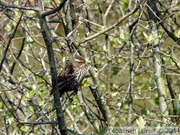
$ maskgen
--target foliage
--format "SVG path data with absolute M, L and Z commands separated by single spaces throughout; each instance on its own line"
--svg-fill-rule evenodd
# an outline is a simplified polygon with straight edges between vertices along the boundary
M 80 1 L 68 0 L 62 9 L 46 16 L 47 29 L 50 36 L 55 58 L 56 66 L 58 73 L 62 70 L 67 60 L 78 54 L 84 56 L 90 64 L 88 76 L 82 83 L 78 95 L 74 96 L 72 103 L 65 94 L 61 100 L 66 125 L 69 133 L 73 134 L 77 133 L 82 134 L 90 133 L 94 134 L 98 133 L 104 135 L 109 131 L 108 127 L 137 126 L 141 127 L 158 125 L 175 126 L 179 126 L 180 104 L 180 79 L 179 74 L 180 64 L 179 57 L 180 53 L 179 49 L 180 45 L 179 39 L 180 33 L 179 29 L 180 23 L 179 2 L 175 0 L 168 2 L 158 0 L 156 3 L 157 11 L 149 6 L 147 1 L 115 0 L 98 0 Z M 43 32 L 40 20 L 40 16 L 44 13 L 59 7 L 60 1 L 56 0 L 34 1 L 21 1 L 16 0 L 0 2 L 1 13 L 0 18 L 1 21 L 0 28 L 0 118 L 1 122 L 0 127 L 1 134 L 59 134 L 57 116 L 54 104 L 54 97 L 49 95 L 52 88 L 51 73 L 47 47 L 42 34 Z M 167 114 L 163 113 L 163 105 L 161 96 L 164 98 Z M 157 21 L 153 20 L 150 16 L 153 9 Z M 164 114 L 168 120 L 165 123 Z M 157 26 L 156 30 L 153 29 Z

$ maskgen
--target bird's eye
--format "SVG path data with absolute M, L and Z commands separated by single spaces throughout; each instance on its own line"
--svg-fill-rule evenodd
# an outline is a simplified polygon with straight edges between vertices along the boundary
M 83 63 L 83 61 L 77 60 L 77 63 Z

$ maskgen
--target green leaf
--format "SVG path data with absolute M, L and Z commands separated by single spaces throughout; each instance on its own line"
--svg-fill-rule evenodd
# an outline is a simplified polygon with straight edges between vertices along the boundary
M 141 114 L 143 115 L 147 115 L 147 110 L 145 109 L 141 109 Z
M 30 106 L 28 107 L 31 112 L 34 112 L 34 110 L 33 106 Z
M 179 101 L 175 101 L 174 103 L 174 107 L 176 108 L 174 108 L 177 112 L 177 114 L 180 114 L 180 102 Z
M 156 98 L 155 97 L 154 102 L 156 105 L 159 105 L 159 100 L 160 99 Z
M 21 126 L 23 127 L 19 128 L 23 131 L 27 132 L 28 130 L 29 129 L 25 126 Z
M 119 127 L 120 125 L 117 121 L 114 125 L 115 127 Z
M 53 1 L 51 0 L 44 0 L 45 3 L 51 3 Z
M 99 135 L 105 135 L 108 129 L 108 127 L 104 127 L 106 128 L 102 128 L 100 131 Z
M 128 2 L 126 0 L 124 3 L 125 8 L 126 7 L 128 7 Z
M 34 90 L 33 90 L 29 93 L 29 97 L 33 97 L 35 95 L 37 91 L 35 88 Z

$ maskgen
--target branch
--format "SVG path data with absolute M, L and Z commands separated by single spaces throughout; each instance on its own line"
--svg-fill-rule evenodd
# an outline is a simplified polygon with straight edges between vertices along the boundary
M 59 6 L 51 10 L 45 12 L 41 14 L 41 16 L 42 18 L 49 15 L 53 14 L 62 9 L 62 8 L 66 2 L 68 0 L 62 0 L 62 1 L 59 5 Z
M 15 5 L 11 5 L 3 3 L 0 1 L 0 4 L 2 9 L 9 8 L 13 8 L 17 9 L 28 10 L 39 11 L 40 9 L 39 8 L 35 8 L 22 6 Z
M 150 19 L 156 20 L 154 21 L 157 22 L 157 20 L 158 20 L 161 26 L 164 30 L 169 36 L 172 40 L 174 40 L 179 46 L 180 44 L 180 38 L 178 38 L 174 33 L 173 35 L 172 31 L 169 31 L 166 26 L 167 25 L 163 23 L 166 21 L 163 21 L 162 17 L 158 15 L 161 15 L 160 11 L 159 11 L 155 5 L 155 3 L 153 7 L 152 7 L 154 9 L 151 9 L 151 8 L 148 4 L 145 5 L 148 7 L 148 11 L 150 15 Z M 153 1 L 150 1 L 150 3 L 153 3 Z
M 25 45 L 26 39 L 27 38 L 23 37 L 22 42 L 22 44 L 18 54 L 16 57 L 16 60 L 20 60 L 19 59 L 21 55 Z M 13 74 L 13 72 L 15 68 L 15 66 L 17 62 L 15 61 L 14 61 L 11 67 L 10 73 Z M 23 28 L 23 34 L 25 34 L 25 30 Z
M 133 10 L 127 14 L 123 17 L 121 18 L 115 23 L 111 26 L 100 31 L 101 32 L 96 33 L 93 35 L 84 39 L 85 40 L 80 41 L 80 45 L 82 43 L 84 43 L 88 41 L 101 35 L 111 30 L 119 25 L 120 25 L 121 21 L 122 22 L 131 15 L 135 13 L 140 7 L 140 4 L 139 4 L 133 9 L 135 10 Z
M 172 32 L 167 29 L 163 22 L 163 20 L 160 24 L 161 26 L 164 30 L 169 36 L 170 38 L 171 36 L 171 39 L 175 41 L 179 46 L 180 44 L 180 38 L 179 38 L 172 33 Z
M 19 21 L 18 21 L 16 26 L 13 32 L 10 36 L 10 38 L 6 46 L 3 57 L 0 64 L 0 71 L 1 73 L 3 62 L 4 64 L 4 61 L 6 58 L 7 53 L 9 49 L 11 42 L 11 41 L 14 37 L 18 28 L 18 27 L 20 24 L 22 17 L 24 13 L 22 11 L 21 17 L 20 15 Z M 0 2 L 0 4 L 1 4 L 1 3 Z
M 97 88 L 92 88 L 90 85 L 89 88 L 91 91 L 93 95 L 95 100 L 96 100 L 96 102 L 103 116 L 103 120 L 106 121 L 107 121 L 108 117 L 107 111 L 104 105 L 103 104 L 98 92 L 96 89 Z
M 59 129 L 61 133 L 61 135 L 67 135 L 67 130 L 64 118 L 63 110 L 62 109 L 60 99 L 60 94 L 58 90 L 57 81 L 57 74 L 55 62 L 53 49 L 52 44 L 51 38 L 49 33 L 47 23 L 46 16 L 56 12 L 57 11 L 58 11 L 62 8 L 66 1 L 67 0 L 64 0 L 59 6 L 59 7 L 54 9 L 47 12 L 45 12 L 40 15 L 40 19 L 41 31 L 43 36 L 44 42 L 45 42 L 48 55 L 49 62 L 51 74 L 52 84 L 53 93 L 54 99 L 54 103 L 56 111 L 58 123 Z
M 161 58 L 161 54 L 157 53 L 161 50 L 159 49 L 160 41 L 158 37 L 158 28 L 156 22 L 157 19 L 155 14 L 153 14 L 157 12 L 151 12 L 157 10 L 156 4 L 156 0 L 148 0 L 147 3 L 149 6 L 148 11 L 150 19 L 151 21 L 152 19 L 152 27 L 151 31 L 153 36 L 154 41 L 153 42 L 154 48 L 152 49 L 153 53 L 153 63 L 154 69 L 155 79 L 157 86 L 158 97 L 159 103 L 159 107 L 161 112 L 163 124 L 164 126 L 167 122 L 167 118 L 166 118 L 168 114 L 166 99 L 167 96 L 164 81 L 161 74 L 162 74 Z M 151 7 L 151 11 L 150 9 Z
M 58 122 L 57 121 L 53 121 L 41 122 L 36 121 L 26 122 L 20 122 L 19 120 L 18 124 L 21 125 L 34 125 L 47 124 L 58 124 Z

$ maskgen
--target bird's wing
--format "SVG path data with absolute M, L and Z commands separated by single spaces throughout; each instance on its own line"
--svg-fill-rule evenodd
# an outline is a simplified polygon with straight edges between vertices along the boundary
M 58 82 L 57 86 L 58 84 L 58 90 L 60 93 L 61 96 L 65 91 L 69 91 L 73 90 L 69 88 L 72 84 L 73 81 L 74 83 L 74 75 L 70 74 L 67 75 L 58 77 L 57 79 L 59 80 L 57 80 Z M 50 95 L 52 95 L 53 91 L 53 90 L 52 88 Z
M 71 62 L 67 63 L 67 64 L 63 70 L 61 72 L 57 78 L 58 82 L 67 78 L 68 76 L 73 74 L 74 70 L 73 71 L 73 66 Z M 67 76 L 67 77 L 66 78 L 66 76 Z

